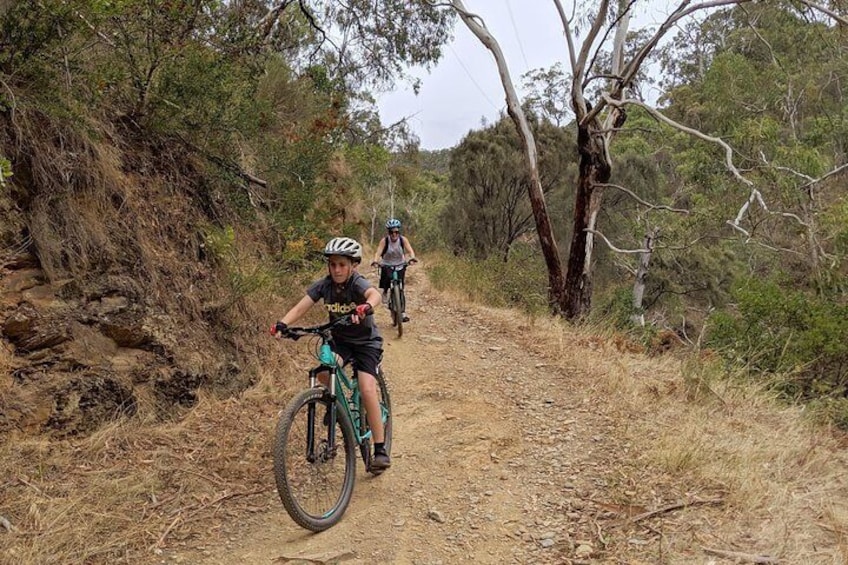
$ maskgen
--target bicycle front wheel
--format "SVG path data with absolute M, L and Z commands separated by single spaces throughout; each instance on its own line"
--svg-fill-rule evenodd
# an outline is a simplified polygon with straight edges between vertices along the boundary
M 403 309 L 404 307 L 402 299 L 402 292 L 399 285 L 394 285 L 391 290 L 392 294 L 392 302 L 393 306 L 392 310 L 393 322 L 395 322 L 398 334 L 398 337 L 402 337 L 403 333 Z
M 335 430 L 329 430 L 329 411 L 332 401 L 323 389 L 316 388 L 303 391 L 292 400 L 283 413 L 277 425 L 274 447 L 274 475 L 279 496 L 287 512 L 298 525 L 315 532 L 326 530 L 336 524 L 342 517 L 351 499 L 355 481 L 355 463 L 356 443 L 353 427 L 347 414 L 339 407 L 336 411 Z

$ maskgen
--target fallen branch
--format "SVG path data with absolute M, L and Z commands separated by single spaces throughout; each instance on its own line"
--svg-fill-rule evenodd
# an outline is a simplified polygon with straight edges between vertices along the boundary
M 740 560 L 758 564 L 779 564 L 779 560 L 768 556 L 748 554 L 739 552 L 702 547 L 702 550 L 707 554 L 736 560 Z
M 0 526 L 2 526 L 5 530 L 9 532 L 14 532 L 18 530 L 11 524 L 11 523 L 8 519 L 1 515 L 0 516 Z
M 207 151 L 178 134 L 176 137 L 187 147 L 191 150 L 197 153 L 212 163 L 229 172 L 234 175 L 239 177 L 248 182 L 263 187 L 267 187 L 268 183 L 264 180 L 257 177 L 249 173 L 233 162 L 213 154 Z
M 704 500 L 698 499 L 693 501 L 676 503 L 655 510 L 646 512 L 630 518 L 633 523 L 661 514 L 686 507 L 704 504 L 722 504 L 724 499 L 712 499 Z
M 341 552 L 310 556 L 280 556 L 274 559 L 274 563 L 306 563 L 318 565 L 323 565 L 336 564 L 348 560 L 356 558 L 356 553 L 351 551 L 341 551 Z
M 167 536 L 176 524 L 181 520 L 182 516 L 181 514 L 178 514 L 166 529 L 165 529 L 152 549 L 156 549 L 160 548 L 164 545 L 164 541 Z
M 828 525 L 821 523 L 816 522 L 816 525 L 828 531 L 841 536 L 848 536 L 848 530 L 838 529 Z
M 164 544 L 166 538 L 171 531 L 180 521 L 185 522 L 189 521 L 195 515 L 211 506 L 216 505 L 226 500 L 239 497 L 251 496 L 267 492 L 270 488 L 262 488 L 256 490 L 245 492 L 236 492 L 222 495 L 207 503 L 185 507 L 176 511 L 177 515 L 167 528 L 163 532 L 154 546 L 153 549 L 161 548 Z

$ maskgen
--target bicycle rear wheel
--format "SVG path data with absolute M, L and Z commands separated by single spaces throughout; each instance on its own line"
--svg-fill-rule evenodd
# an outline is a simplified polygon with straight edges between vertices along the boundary
M 334 446 L 329 448 L 328 411 L 332 402 L 324 390 L 316 388 L 303 391 L 292 400 L 283 413 L 277 425 L 274 447 L 274 475 L 279 496 L 287 512 L 298 525 L 315 532 L 326 530 L 336 524 L 342 517 L 351 499 L 355 481 L 355 451 L 356 445 L 353 427 L 346 413 L 340 408 L 336 410 L 336 423 L 333 431 Z
M 403 317 L 404 307 L 402 299 L 402 292 L 400 286 L 396 284 L 391 288 L 392 298 L 392 309 L 393 325 L 396 325 L 398 337 L 402 337 L 403 333 Z
M 377 389 L 381 410 L 381 418 L 383 422 L 384 430 L 384 446 L 387 454 L 391 455 L 392 435 L 392 416 L 390 395 L 386 378 L 381 367 L 375 376 L 377 383 Z M 365 439 L 360 445 L 361 454 L 367 471 L 377 475 L 381 474 L 384 470 L 371 470 L 371 449 L 372 439 Z M 360 421 L 360 435 L 364 436 L 370 429 L 367 419 L 367 415 L 363 411 Z

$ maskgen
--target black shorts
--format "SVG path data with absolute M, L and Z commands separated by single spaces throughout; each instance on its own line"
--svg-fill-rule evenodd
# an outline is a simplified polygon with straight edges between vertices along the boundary
M 336 343 L 334 348 L 336 353 L 343 359 L 344 365 L 351 361 L 353 368 L 357 371 L 361 371 L 372 375 L 376 375 L 381 361 L 383 352 L 381 348 L 365 346 L 354 346 L 344 343 Z
M 389 289 L 392 275 L 392 268 L 384 266 L 381 269 L 380 277 L 379 288 L 384 289 Z M 403 287 L 403 285 L 405 278 L 406 267 L 398 272 L 398 277 Z

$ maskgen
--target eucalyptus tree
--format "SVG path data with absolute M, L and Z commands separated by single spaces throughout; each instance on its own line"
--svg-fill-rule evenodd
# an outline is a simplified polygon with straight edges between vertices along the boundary
M 11 3 L 0 14 L 0 165 L 7 159 L 14 176 L 6 182 L 23 183 L 32 175 L 19 174 L 28 169 L 46 176 L 27 187 L 37 205 L 39 192 L 61 192 L 66 151 L 72 137 L 86 147 L 106 142 L 112 146 L 172 157 L 155 161 L 164 167 L 184 160 L 207 173 L 196 195 L 210 211 L 223 201 L 248 218 L 267 213 L 276 227 L 308 228 L 315 216 L 325 219 L 337 211 L 313 213 L 317 199 L 331 193 L 345 167 L 334 167 L 350 146 L 364 143 L 381 146 L 386 138 L 373 112 L 367 111 L 369 90 L 389 87 L 411 65 L 426 65 L 440 57 L 440 45 L 449 37 L 452 14 L 422 4 L 390 0 L 365 1 L 173 0 L 45 0 Z M 84 178 L 95 170 L 90 166 L 77 168 L 83 187 L 96 184 Z M 56 150 L 55 156 L 37 147 L 41 143 Z
M 724 163 L 731 176 L 744 187 L 748 197 L 731 223 L 737 229 L 753 203 L 765 204 L 762 193 L 740 170 L 734 162 L 734 150 L 725 140 L 674 120 L 657 108 L 643 102 L 635 93 L 639 73 L 669 32 L 693 17 L 718 9 L 753 4 L 750 0 L 682 0 L 664 21 L 649 32 L 635 35 L 630 33 L 630 22 L 636 0 L 600 0 L 577 7 L 576 2 L 569 16 L 561 0 L 552 0 L 563 29 L 565 58 L 570 69 L 569 99 L 577 127 L 577 144 L 580 157 L 579 177 L 575 187 L 575 202 L 572 237 L 565 276 L 538 177 L 537 149 L 512 81 L 506 62 L 496 38 L 489 32 L 480 16 L 467 10 L 462 0 L 452 0 L 438 5 L 449 6 L 492 53 L 496 61 L 507 101 L 508 112 L 521 135 L 531 183 L 529 191 L 538 233 L 549 275 L 551 305 L 569 318 L 579 318 L 590 309 L 592 292 L 592 259 L 598 216 L 613 166 L 611 142 L 627 121 L 627 106 L 640 106 L 650 113 L 657 121 L 719 146 L 724 153 Z M 778 2 L 780 9 L 799 12 L 812 19 L 824 17 L 845 24 L 844 8 L 839 1 L 825 4 L 802 0 L 798 3 Z M 608 53 L 609 68 L 598 68 L 596 62 L 603 58 L 603 52 Z M 578 43 L 577 27 L 583 28 L 582 41 Z M 635 39 L 639 42 L 627 48 L 627 39 Z
M 452 152 L 450 167 L 451 200 L 445 212 L 445 238 L 457 248 L 463 248 L 482 258 L 497 253 L 505 262 L 514 243 L 533 230 L 534 224 L 532 211 L 527 196 L 530 180 L 523 162 L 523 154 L 520 139 L 506 117 L 486 129 L 469 133 Z M 531 124 L 539 146 L 539 182 L 544 194 L 563 186 L 573 149 L 566 132 L 545 120 L 531 118 Z

